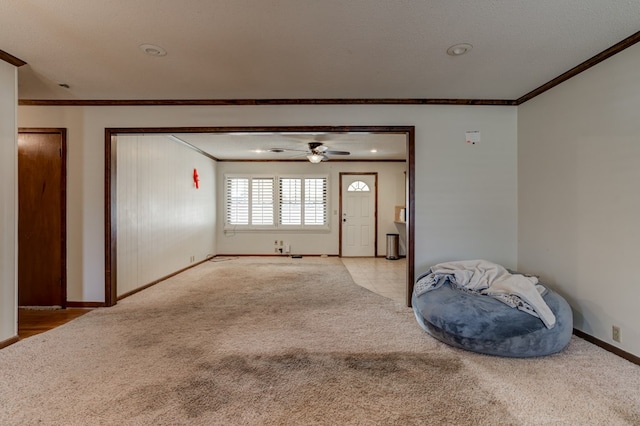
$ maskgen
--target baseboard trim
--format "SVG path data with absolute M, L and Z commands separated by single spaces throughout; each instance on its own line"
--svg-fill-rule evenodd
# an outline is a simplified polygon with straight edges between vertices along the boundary
M 68 308 L 97 308 L 104 307 L 106 306 L 104 302 L 98 302 L 78 301 L 67 301 L 66 306 Z
M 573 328 L 573 334 L 601 348 L 617 355 L 624 359 L 633 363 L 640 366 L 640 357 L 636 356 L 621 349 L 608 343 L 594 337 L 582 331 Z
M 0 349 L 2 349 L 15 343 L 19 341 L 19 337 L 17 336 L 15 336 L 11 338 L 0 342 Z
M 155 285 L 165 280 L 188 270 L 205 262 L 210 260 L 211 258 L 209 257 L 205 259 L 188 266 L 151 282 L 142 286 L 131 291 L 118 296 L 116 300 L 118 301 L 130 296 L 139 292 Z

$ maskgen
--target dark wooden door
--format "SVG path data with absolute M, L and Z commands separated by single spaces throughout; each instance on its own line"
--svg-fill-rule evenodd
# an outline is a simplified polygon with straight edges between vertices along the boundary
M 20 129 L 18 138 L 18 306 L 66 306 L 66 195 L 66 133 L 64 129 Z

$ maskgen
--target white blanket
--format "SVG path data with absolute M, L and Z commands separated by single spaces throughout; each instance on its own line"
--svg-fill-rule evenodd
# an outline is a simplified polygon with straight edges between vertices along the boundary
M 415 292 L 419 295 L 439 287 L 443 284 L 446 278 L 454 285 L 464 290 L 493 297 L 513 307 L 520 309 L 541 319 L 547 328 L 552 328 L 555 324 L 555 316 L 542 297 L 536 286 L 538 280 L 534 277 L 529 277 L 518 274 L 511 274 L 502 266 L 483 260 L 467 260 L 441 263 L 432 267 L 429 274 L 420 278 L 416 284 Z M 524 304 L 514 303 L 514 298 L 522 300 Z

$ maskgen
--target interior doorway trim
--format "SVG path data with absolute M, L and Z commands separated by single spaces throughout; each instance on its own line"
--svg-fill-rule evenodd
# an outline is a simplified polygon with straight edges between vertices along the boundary
M 115 305 L 117 301 L 117 216 L 116 194 L 117 184 L 117 149 L 116 136 L 121 133 L 134 134 L 197 133 L 220 133 L 243 132 L 249 133 L 280 132 L 362 132 L 400 134 L 406 135 L 407 168 L 408 191 L 407 202 L 408 225 L 407 248 L 407 285 L 406 300 L 407 306 L 411 306 L 411 295 L 413 291 L 414 277 L 414 237 L 415 233 L 414 224 L 415 148 L 415 126 L 282 126 L 266 127 L 236 126 L 234 127 L 178 127 L 156 128 L 105 128 L 105 306 Z

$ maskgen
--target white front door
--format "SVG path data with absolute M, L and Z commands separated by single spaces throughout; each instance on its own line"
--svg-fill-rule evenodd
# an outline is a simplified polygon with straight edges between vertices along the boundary
M 367 174 L 360 175 L 342 174 L 341 219 L 342 232 L 341 251 L 343 257 L 373 257 L 376 253 L 375 249 L 376 215 L 377 174 Z

